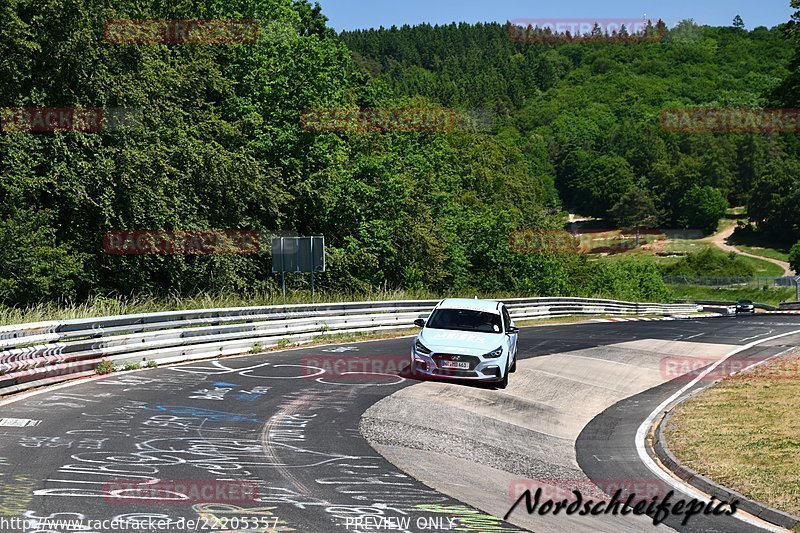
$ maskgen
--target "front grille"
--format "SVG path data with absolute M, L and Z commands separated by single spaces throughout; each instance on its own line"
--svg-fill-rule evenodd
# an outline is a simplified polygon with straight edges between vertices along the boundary
M 472 373 L 480 362 L 480 358 L 473 356 L 457 354 L 436 354 L 431 357 L 439 368 L 441 373 L 446 374 L 460 375 Z M 461 362 L 469 362 L 469 369 L 443 369 L 441 363 L 442 360 L 453 360 Z

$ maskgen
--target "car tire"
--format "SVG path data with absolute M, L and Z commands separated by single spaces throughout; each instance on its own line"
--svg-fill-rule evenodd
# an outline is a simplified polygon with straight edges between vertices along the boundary
M 507 365 L 507 367 L 506 371 L 503 377 L 498 383 L 497 385 L 499 389 L 504 389 L 507 387 L 509 379 L 510 370 Z
M 510 373 L 512 373 L 516 372 L 517 368 L 517 362 L 516 355 L 514 359 L 514 360 L 509 370 Z

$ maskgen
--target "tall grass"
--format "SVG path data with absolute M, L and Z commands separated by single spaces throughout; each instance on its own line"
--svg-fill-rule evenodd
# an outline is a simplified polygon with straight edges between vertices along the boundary
M 28 307 L 11 307 L 0 305 L 0 325 L 45 321 L 157 312 L 199 309 L 262 306 L 290 304 L 311 304 L 311 294 L 307 291 L 288 291 L 285 299 L 278 293 L 250 294 L 252 295 L 202 293 L 192 296 L 179 295 L 116 297 L 97 296 L 81 303 L 57 302 L 44 302 Z M 445 295 L 419 290 L 388 290 L 368 293 L 317 293 L 314 298 L 316 303 L 327 302 L 386 301 L 395 300 L 433 300 L 445 297 L 457 297 L 502 298 L 535 296 L 536 295 L 503 293 L 487 294 L 476 292 L 449 293 Z

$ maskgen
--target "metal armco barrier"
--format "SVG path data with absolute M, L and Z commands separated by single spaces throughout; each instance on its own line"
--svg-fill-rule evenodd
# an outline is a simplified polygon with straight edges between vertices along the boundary
M 155 361 L 164 364 L 221 356 L 244 354 L 256 349 L 274 347 L 282 341 L 305 342 L 332 334 L 383 331 L 413 327 L 414 319 L 426 317 L 439 300 L 335 303 L 196 310 L 129 315 L 0 326 L 0 396 L 31 388 L 92 375 L 98 363 L 105 360 L 115 363 Z M 693 304 L 658 304 L 575 298 L 523 298 L 504 300 L 515 320 L 585 315 L 629 315 L 690 314 L 698 312 L 698 306 Z

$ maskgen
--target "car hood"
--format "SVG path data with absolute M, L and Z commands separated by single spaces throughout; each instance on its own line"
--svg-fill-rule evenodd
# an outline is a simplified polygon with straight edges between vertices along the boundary
M 504 333 L 491 333 L 471 332 L 426 328 L 419 335 L 420 342 L 433 352 L 458 353 L 477 355 L 483 355 L 496 349 L 504 343 Z

